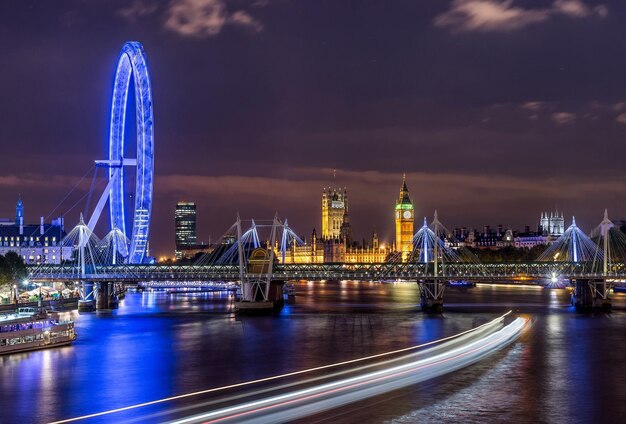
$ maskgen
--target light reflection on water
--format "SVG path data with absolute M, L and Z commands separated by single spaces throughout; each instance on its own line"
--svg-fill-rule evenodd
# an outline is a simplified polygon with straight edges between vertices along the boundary
M 84 414 L 174 395 L 396 349 L 454 334 L 488 321 L 508 308 L 527 313 L 535 320 L 531 329 L 515 346 L 473 366 L 441 378 L 315 417 L 323 422 L 412 422 L 416 420 L 454 422 L 516 421 L 529 422 L 590 422 L 597 413 L 610 420 L 626 412 L 626 369 L 620 366 L 626 347 L 626 313 L 620 312 L 592 317 L 573 313 L 565 290 L 481 286 L 471 289 L 447 289 L 444 316 L 426 316 L 417 311 L 418 293 L 416 284 L 368 284 L 329 282 L 324 284 L 296 283 L 297 301 L 276 317 L 236 317 L 232 314 L 233 296 L 227 293 L 178 293 L 150 292 L 128 295 L 119 309 L 109 314 L 93 313 L 76 316 L 76 329 L 79 337 L 74 346 L 0 357 L 1 422 L 41 422 Z M 624 307 L 626 296 L 616 296 L 617 307 Z M 132 418 L 132 413 L 116 416 L 118 420 Z

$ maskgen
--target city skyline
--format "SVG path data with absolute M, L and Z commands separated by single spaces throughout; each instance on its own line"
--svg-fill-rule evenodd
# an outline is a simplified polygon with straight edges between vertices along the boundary
M 478 13 L 475 0 L 459 0 L 429 4 L 398 3 L 392 7 L 356 10 L 335 2 L 324 5 L 322 14 L 310 5 L 273 1 L 253 4 L 211 0 L 185 25 L 181 17 L 195 2 L 179 0 L 165 4 L 119 1 L 106 7 L 69 1 L 54 5 L 13 3 L 0 18 L 3 29 L 0 78 L 7 82 L 0 115 L 0 139 L 10 160 L 0 172 L 0 216 L 11 216 L 16 196 L 21 193 L 28 206 L 27 218 L 60 214 L 53 208 L 106 151 L 111 80 L 119 47 L 127 40 L 140 40 L 146 49 L 153 79 L 156 136 L 155 192 L 151 246 L 154 255 L 171 253 L 174 230 L 170 211 L 180 198 L 194 198 L 198 204 L 199 234 L 220 235 L 237 216 L 270 217 L 277 211 L 300 233 L 308 234 L 320 217 L 315 199 L 320 189 L 333 183 L 333 169 L 338 169 L 336 185 L 351 187 L 351 220 L 356 240 L 368 236 L 374 226 L 382 239 L 391 240 L 394 228 L 388 209 L 394 204 L 399 176 L 406 171 L 417 217 L 431 216 L 436 208 L 447 227 L 503 223 L 519 228 L 534 223 L 537 210 L 566 210 L 566 223 L 575 214 L 581 228 L 593 228 L 600 220 L 605 206 L 616 220 L 626 215 L 626 181 L 619 156 L 626 128 L 626 89 L 620 80 L 626 69 L 617 46 L 599 40 L 623 38 L 626 5 L 587 1 L 556 1 L 543 8 L 528 2 L 485 1 L 494 8 L 491 16 Z M 78 221 L 78 208 L 65 217 L 68 227 Z M 26 20 L 38 28 L 37 33 L 27 33 L 21 23 Z M 79 197 L 89 190 L 89 177 L 79 185 Z M 32 126 L 31 116 L 37 116 L 38 126 Z
M 354 239 L 349 214 L 348 187 L 324 187 L 321 197 L 320 237 L 315 226 L 310 235 L 300 234 L 303 243 L 290 249 L 290 263 L 353 262 L 385 261 L 389 253 L 401 252 L 404 260 L 414 251 L 422 226 L 418 224 L 416 232 L 414 226 L 416 218 L 406 179 L 404 174 L 395 208 L 395 237 L 391 240 L 380 240 L 376 228 L 372 229 L 371 238 Z M 482 249 L 496 249 L 508 247 L 531 249 L 540 245 L 550 245 L 565 233 L 565 220 L 563 211 L 541 211 L 535 225 L 525 225 L 523 231 L 500 223 L 493 227 L 488 223 L 479 228 L 465 225 L 447 229 L 446 233 L 442 235 L 446 241 L 459 247 L 464 246 Z M 197 241 L 196 226 L 196 203 L 187 201 L 178 202 L 175 213 L 176 230 L 176 244 L 175 259 L 192 259 L 199 253 L 209 251 L 216 245 L 225 241 L 218 238 L 213 245 L 209 234 L 209 243 L 203 240 Z M 180 225 L 184 209 L 193 206 L 193 243 L 183 242 L 188 228 Z M 430 221 L 426 216 L 422 225 L 432 225 L 439 219 L 435 216 Z M 159 260 L 166 260 L 168 256 L 162 256 Z M 574 216 L 571 223 L 567 226 L 574 225 Z M 621 220 L 617 225 L 621 225 L 625 222 Z
M 395 240 L 394 207 L 398 198 L 396 193 L 394 203 L 389 205 L 386 220 L 369 226 L 351 212 L 351 226 L 358 228 L 353 239 L 358 242 L 362 240 L 370 241 L 373 230 L 378 234 L 381 242 L 390 246 Z M 514 224 L 504 219 L 499 219 L 494 215 L 495 219 L 490 221 L 478 219 L 471 223 L 462 221 L 451 224 L 446 220 L 442 222 L 449 230 L 465 228 L 469 231 L 474 230 L 481 232 L 482 228 L 489 227 L 493 230 L 501 224 L 505 229 L 510 229 L 514 231 L 523 231 L 527 226 L 532 231 L 536 231 L 540 224 L 542 214 L 548 210 L 539 209 L 532 217 L 528 217 L 526 221 L 518 221 L 522 224 Z M 216 228 L 206 224 L 210 221 L 211 216 L 199 216 L 194 224 L 201 228 L 196 230 L 197 243 L 204 243 L 217 240 L 223 235 L 223 231 L 216 233 L 206 232 L 207 228 Z M 176 233 L 176 225 L 172 225 L 172 230 L 170 235 L 171 239 L 169 243 L 163 243 L 164 247 L 160 246 L 158 251 L 152 249 L 151 245 L 150 254 L 156 258 L 173 256 L 176 246 L 174 241 Z M 320 235 L 323 227 L 322 220 L 322 212 L 317 208 L 317 215 L 312 222 L 307 223 L 301 228 L 309 228 L 309 230 L 300 230 L 300 226 L 294 227 L 302 237 L 309 238 L 311 230 L 317 230 Z M 422 219 L 426 219 L 430 223 L 434 214 L 419 214 L 419 206 L 415 205 L 416 211 L 414 217 L 415 227 L 413 233 L 421 227 Z M 578 226 L 588 232 L 599 224 L 600 219 L 595 222 L 586 222 L 576 218 Z M 204 209 L 202 203 L 190 200 L 177 201 L 174 206 L 180 203 L 192 203 L 200 211 Z M 360 206 L 352 200 L 350 208 L 358 210 L 367 209 L 368 202 Z M 565 214 L 565 227 L 569 226 L 576 214 Z M 35 224 L 36 219 L 31 220 L 27 210 L 24 214 L 26 224 Z M 268 217 L 258 216 L 242 216 L 243 219 L 262 219 Z M 175 222 L 175 209 L 171 209 L 170 222 Z M 617 221 L 622 221 L 625 214 L 612 217 Z M 231 220 L 225 228 L 233 223 L 238 213 L 234 213 Z M 319 206 L 315 199 L 311 199 L 310 206 Z M 97 224 L 99 228 L 109 224 L 105 222 Z M 155 228 L 155 232 L 162 234 L 162 228 Z M 321 190 L 332 189 L 332 183 Z M 0 219 L 11 219 L 7 216 L 1 216 Z M 12 206 L 15 215 L 15 201 Z M 19 195 L 20 202 L 25 196 Z M 354 197 L 350 190 L 350 197 Z M 562 209 L 555 208 L 557 209 L 562 213 Z M 342 185 L 341 189 L 347 188 Z
M 626 3 L 603 0 L 111 0 L 104 2 L 77 0 L 4 2 L 0 16 L 0 140 L 3 160 L 0 169 L 0 366 L 2 422 L 237 422 L 396 423 L 535 422 L 619 422 L 626 414 L 621 363 L 626 344 L 626 135 Z

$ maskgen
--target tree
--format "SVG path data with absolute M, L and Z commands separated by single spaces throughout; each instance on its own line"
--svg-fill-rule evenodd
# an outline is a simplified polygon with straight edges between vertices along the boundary
M 5 257 L 0 255 L 0 292 L 6 292 L 10 290 L 11 280 L 10 275 Z
M 516 248 L 512 246 L 508 246 L 497 249 L 489 249 L 469 248 L 470 251 L 476 255 L 481 262 L 489 263 L 498 262 L 530 262 L 536 260 L 537 258 L 547 247 L 546 245 L 537 245 L 530 249 L 524 248 Z
M 19 284 L 28 277 L 28 271 L 22 257 L 15 252 L 10 251 L 5 254 L 5 256 L 0 256 L 0 287 L 2 291 L 6 291 L 10 289 L 13 284 Z

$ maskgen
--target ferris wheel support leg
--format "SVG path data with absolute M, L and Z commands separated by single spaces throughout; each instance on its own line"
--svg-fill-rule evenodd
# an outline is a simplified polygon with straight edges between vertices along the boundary
M 110 195 L 111 189 L 119 177 L 120 171 L 118 167 L 114 173 L 112 178 L 110 178 L 108 183 L 99 200 L 88 222 L 88 228 L 93 231 L 103 210 Z

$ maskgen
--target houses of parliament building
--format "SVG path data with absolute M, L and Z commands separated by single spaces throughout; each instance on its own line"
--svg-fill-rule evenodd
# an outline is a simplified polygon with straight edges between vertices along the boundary
M 409 256 L 413 247 L 412 243 L 414 223 L 414 209 L 404 177 L 400 192 L 395 207 L 395 242 L 390 246 L 380 245 L 376 231 L 373 232 L 370 244 L 364 242 L 360 245 L 354 242 L 350 221 L 348 196 L 346 188 L 342 189 L 330 188 L 323 190 L 321 200 L 321 213 L 322 223 L 320 236 L 314 229 L 308 242 L 301 246 L 293 245 L 285 258 L 286 263 L 378 263 L 387 261 L 391 256 L 401 254 L 404 261 Z

